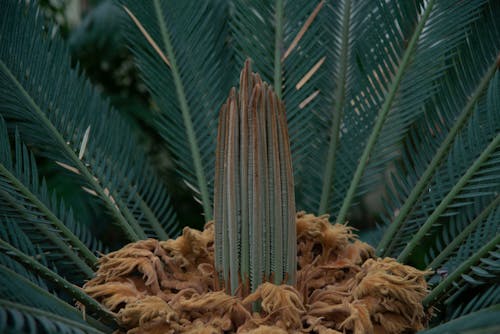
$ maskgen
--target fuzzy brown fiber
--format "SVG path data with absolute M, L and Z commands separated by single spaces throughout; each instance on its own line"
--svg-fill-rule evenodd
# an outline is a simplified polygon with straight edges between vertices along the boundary
M 399 263 L 390 258 L 376 258 L 372 247 L 358 240 L 351 227 L 338 224 L 332 225 L 326 215 L 318 217 L 300 212 L 297 216 L 297 246 L 298 266 L 296 286 L 276 285 L 265 282 L 256 291 L 243 298 L 231 296 L 217 289 L 218 284 L 214 269 L 213 248 L 214 226 L 209 222 L 201 232 L 188 228 L 184 228 L 182 236 L 174 240 L 160 241 L 149 239 L 130 244 L 101 258 L 96 276 L 84 285 L 85 291 L 115 313 L 122 332 L 151 334 L 162 333 L 246 333 L 261 334 L 270 333 L 353 334 L 412 333 L 424 328 L 428 317 L 421 303 L 428 291 L 424 276 L 429 273 Z M 261 306 L 259 312 L 251 312 L 251 304 L 258 300 Z

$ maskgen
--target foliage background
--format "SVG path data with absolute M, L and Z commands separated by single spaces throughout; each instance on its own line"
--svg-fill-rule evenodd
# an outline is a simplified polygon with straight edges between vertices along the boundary
M 160 137 L 153 125 L 153 115 L 155 111 L 155 105 L 145 86 L 141 81 L 125 39 L 119 32 L 123 30 L 121 26 L 121 17 L 125 14 L 109 1 L 41 1 L 46 16 L 58 25 L 61 33 L 70 45 L 75 68 L 80 63 L 79 70 L 84 72 L 98 88 L 125 117 L 134 130 L 134 134 L 153 159 L 155 167 L 168 187 L 181 222 L 199 228 L 203 226 L 202 209 L 193 199 L 189 189 L 173 170 L 172 160 L 167 149 L 161 143 Z M 53 163 L 48 163 L 42 157 L 37 157 L 40 168 L 40 173 L 46 177 L 49 189 L 56 189 L 58 196 L 63 197 L 68 205 L 72 207 L 79 220 L 97 232 L 97 236 L 113 249 L 125 243 L 125 238 L 113 230 L 111 224 L 107 224 L 107 216 L 102 209 L 89 199 L 79 186 L 75 186 L 59 168 L 54 168 Z M 429 251 L 413 253 L 410 262 L 423 267 L 443 249 L 450 240 L 450 235 L 455 237 L 466 224 L 468 217 L 477 215 L 487 202 L 465 194 L 442 215 L 453 222 L 456 230 L 450 231 L 442 231 L 439 226 L 424 238 L 419 249 Z M 443 189 L 435 189 L 425 196 L 416 211 L 424 217 L 436 207 L 436 201 L 441 199 L 458 178 L 453 168 L 462 171 L 474 156 L 464 154 L 460 156 L 451 156 L 453 164 L 445 164 L 433 181 L 433 185 L 443 185 Z M 365 195 L 365 199 L 359 202 L 355 210 L 349 213 L 351 224 L 361 229 L 361 233 L 368 241 L 373 235 L 367 232 L 381 217 L 371 214 L 381 212 L 380 201 L 369 201 L 386 189 L 376 189 L 376 196 Z M 498 286 L 498 261 L 486 262 L 485 266 L 494 263 L 487 269 L 497 274 L 489 282 L 494 282 L 491 287 L 486 286 L 472 276 L 468 282 L 474 287 L 459 297 L 464 299 L 483 298 L 474 304 L 497 303 L 500 293 Z M 479 117 L 473 121 L 482 126 L 468 129 L 454 149 L 458 152 L 469 152 L 479 140 L 475 140 L 475 131 L 484 131 L 492 123 L 494 127 L 488 131 L 495 131 L 496 119 L 483 119 Z M 470 241 L 470 253 L 466 244 L 456 258 L 464 260 L 489 236 L 499 232 L 494 223 L 498 220 L 498 215 L 491 218 L 489 227 L 476 233 L 475 240 Z M 418 169 L 420 161 L 413 161 L 415 150 L 420 145 L 433 146 L 419 137 L 418 130 L 410 131 L 410 138 L 404 147 L 409 153 L 401 157 L 409 165 Z M 444 36 L 452 41 L 460 39 L 453 35 L 453 13 L 449 14 L 447 25 L 440 28 Z M 401 199 L 394 195 L 394 190 L 405 194 L 404 183 L 388 189 L 386 198 L 396 206 Z M 468 312 L 466 302 L 458 300 L 458 308 L 452 308 L 445 317 L 451 318 Z M 493 192 L 498 197 L 498 173 L 493 165 L 490 170 L 492 174 L 484 175 L 491 180 L 489 186 L 495 188 Z M 396 255 L 415 231 L 409 229 L 401 239 L 403 244 L 393 245 L 392 253 Z M 411 73 L 404 87 L 408 91 L 414 92 L 426 87 L 421 86 L 413 87 Z M 451 61 L 453 54 L 438 50 L 444 54 L 443 59 L 446 68 L 450 68 L 454 65 Z M 479 26 L 478 31 L 488 38 L 498 33 L 498 29 L 481 31 Z M 466 64 L 470 69 L 485 60 L 471 57 L 472 61 Z M 229 87 L 236 84 L 237 77 L 219 79 L 228 81 L 223 86 Z M 460 90 L 462 82 L 452 82 L 455 77 L 451 76 L 449 87 Z M 488 91 L 488 98 L 493 95 L 492 101 L 499 88 L 492 85 Z M 463 21 L 469 23 L 479 14 L 471 11 L 470 17 L 462 17 Z M 408 99 L 418 101 L 429 97 L 409 94 Z M 257 69 L 269 74 L 269 69 L 261 64 L 256 64 Z M 478 104 L 478 110 L 487 110 L 485 101 Z M 424 79 L 418 84 L 434 82 L 434 77 Z M 453 91 L 439 92 L 447 97 L 453 96 Z M 484 274 L 484 267 L 474 270 L 479 275 Z M 452 218 L 458 213 L 465 213 L 462 219 Z M 407 120 L 391 119 L 395 125 Z M 470 1 L 471 7 L 482 1 Z M 474 51 L 482 50 L 481 45 L 476 45 Z M 443 278 L 436 275 L 433 280 L 438 281 Z M 423 60 L 419 66 L 429 65 Z M 473 194 L 481 194 L 477 187 Z M 468 208 L 464 209 L 467 203 L 474 203 Z M 358 144 L 354 138 L 349 144 Z M 435 93 L 433 89 L 421 91 Z M 324 81 L 324 77 L 319 76 L 318 81 Z M 496 26 L 488 21 L 485 25 Z M 498 159 L 498 148 L 494 158 Z M 389 169 L 395 169 L 393 165 L 389 164 Z M 223 96 L 228 92 L 224 91 L 219 94 Z M 469 82 L 464 81 L 463 85 L 468 86 Z M 459 50 L 466 54 L 469 50 Z M 411 116 L 411 110 L 405 112 Z M 377 172 L 377 166 L 371 166 Z M 394 139 L 384 138 L 389 142 Z M 499 254 L 492 253 L 493 258 Z M 436 193 L 437 199 L 431 196 Z

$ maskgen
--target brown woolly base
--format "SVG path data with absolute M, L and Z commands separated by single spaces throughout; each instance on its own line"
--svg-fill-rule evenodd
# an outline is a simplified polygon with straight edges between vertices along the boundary
M 86 292 L 114 312 L 123 331 L 129 334 L 192 333 L 319 333 L 350 333 L 354 334 L 385 333 L 412 333 L 423 328 L 428 316 L 424 310 L 421 302 L 428 292 L 424 276 L 429 273 L 399 263 L 390 258 L 375 258 L 372 247 L 358 240 L 349 226 L 329 223 L 327 215 L 319 217 L 301 212 L 297 214 L 298 269 L 296 286 L 263 284 L 253 293 L 244 298 L 232 296 L 215 289 L 214 254 L 213 244 L 214 230 L 212 223 L 207 224 L 202 232 L 185 227 L 182 236 L 174 240 L 160 241 L 151 239 L 137 242 L 102 257 L 96 277 L 83 286 Z M 261 311 L 252 313 L 250 305 L 255 301 L 261 301 Z

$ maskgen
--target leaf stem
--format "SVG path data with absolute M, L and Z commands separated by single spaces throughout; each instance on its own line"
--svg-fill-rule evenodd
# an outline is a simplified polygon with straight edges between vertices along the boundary
M 322 190 L 318 214 L 326 213 L 328 209 L 328 205 L 333 188 L 336 164 L 336 152 L 339 140 L 339 133 L 345 100 L 347 80 L 346 81 L 349 52 L 349 38 L 351 7 L 351 0 L 346 0 L 342 21 L 341 49 L 339 61 L 339 74 L 336 79 L 335 85 L 336 91 L 332 125 L 330 131 L 330 140 L 327 157 L 327 161 L 324 173 Z
M 416 49 L 419 38 L 421 34 L 434 5 L 435 0 L 429 0 L 419 22 L 404 54 L 395 77 L 391 85 L 387 96 L 378 114 L 374 127 L 363 152 L 341 208 L 336 221 L 338 223 L 344 223 L 347 214 L 362 176 L 364 172 L 373 149 L 374 148 L 378 138 L 399 88 L 401 81 L 414 53 Z
M 15 280 L 20 285 L 26 287 L 26 289 L 31 290 L 40 295 L 46 302 L 50 302 L 51 307 L 55 307 L 63 309 L 66 314 L 72 313 L 76 316 L 84 316 L 77 309 L 66 302 L 62 300 L 57 296 L 49 292 L 25 277 L 3 265 L 0 264 L 0 272 L 4 278 Z M 105 332 L 110 332 L 110 329 L 101 322 L 92 317 L 87 315 L 85 321 L 92 326 Z M 0 302 L 0 303 L 4 303 L 7 301 L 3 299 Z
M 182 81 L 179 69 L 177 65 L 173 47 L 170 38 L 159 0 L 154 0 L 154 7 L 163 42 L 166 49 L 167 55 L 171 65 L 171 70 L 184 123 L 186 129 L 186 133 L 189 143 L 193 161 L 194 167 L 202 202 L 206 223 L 212 219 L 212 211 L 206 179 L 203 169 L 201 157 L 199 148 L 194 130 L 189 108 Z
M 48 129 L 52 136 L 59 144 L 63 152 L 62 155 L 69 158 L 70 161 L 75 164 L 77 168 L 86 180 L 98 194 L 109 210 L 114 215 L 118 222 L 118 224 L 123 230 L 129 239 L 133 241 L 140 239 L 136 231 L 142 231 L 135 220 L 128 222 L 120 211 L 111 200 L 102 187 L 84 164 L 78 157 L 74 151 L 67 145 L 65 140 L 61 134 L 50 121 L 45 114 L 13 74 L 2 60 L 0 60 L 0 70 L 5 73 L 10 78 L 14 85 L 22 94 L 34 111 L 41 123 L 43 123 L 39 125 L 44 126 Z M 118 197 L 115 201 L 119 201 Z
M 497 70 L 497 63 L 495 62 L 489 68 L 483 77 L 477 88 L 472 95 L 461 113 L 457 119 L 444 140 L 441 144 L 425 171 L 411 191 L 407 199 L 406 199 L 394 221 L 389 226 L 383 238 L 380 242 L 377 248 L 377 255 L 382 256 L 387 254 L 389 244 L 394 238 L 394 236 L 402 226 L 405 220 L 426 187 L 436 169 L 443 160 L 452 145 L 457 134 L 466 122 L 473 111 L 477 100 L 481 97 Z
M 429 268 L 436 269 L 441 265 L 454 250 L 458 248 L 467 237 L 476 229 L 477 225 L 486 219 L 490 213 L 500 205 L 500 195 L 497 196 L 477 217 L 470 223 L 467 226 L 458 236 L 453 239 L 451 243 L 447 245 L 445 249 L 441 251 L 439 255 L 428 265 Z
M 34 272 L 44 278 L 53 283 L 69 294 L 73 298 L 74 298 L 80 302 L 92 312 L 94 312 L 103 318 L 114 322 L 114 315 L 95 300 L 89 296 L 78 287 L 74 285 L 56 273 L 47 268 L 31 257 L 22 252 L 2 239 L 0 239 L 0 248 L 5 249 L 5 254 L 9 256 L 22 264 L 30 271 Z
M 500 134 L 498 134 L 490 143 L 477 159 L 476 159 L 472 165 L 458 181 L 433 212 L 415 235 L 399 255 L 398 260 L 400 262 L 405 262 L 411 254 L 415 248 L 419 245 L 421 240 L 426 234 L 451 202 L 467 183 L 474 174 L 496 149 L 500 144 Z
M 466 260 L 452 273 L 445 279 L 434 288 L 430 293 L 423 301 L 424 306 L 427 307 L 433 303 L 445 293 L 447 293 L 450 286 L 455 284 L 458 279 L 465 273 L 475 264 L 491 251 L 492 251 L 497 247 L 500 242 L 500 234 L 495 237 L 472 256 Z
M 91 326 L 87 324 L 76 321 L 41 309 L 32 307 L 17 303 L 12 302 L 5 300 L 0 300 L 0 307 L 3 307 L 9 310 L 15 310 L 25 314 L 32 315 L 42 318 L 45 320 L 50 320 L 55 322 L 59 324 L 63 324 L 68 327 L 72 329 L 79 329 L 85 333 L 96 334 L 104 334 L 105 332 Z M 104 327 L 103 330 L 107 327 L 101 326 L 99 327 Z M 111 330 L 108 327 L 107 330 Z
M 141 210 L 150 223 L 151 226 L 155 232 L 158 239 L 161 240 L 166 240 L 170 237 L 168 235 L 161 225 L 157 218 L 155 214 L 149 206 L 142 197 L 137 192 L 135 195 L 136 199 L 139 203 Z
M 93 276 L 94 272 L 91 267 L 75 253 L 62 237 L 47 227 L 45 222 L 38 222 L 33 224 L 40 233 L 46 236 L 51 242 L 54 245 L 67 257 L 72 260 L 72 264 L 75 266 L 85 274 L 85 278 L 89 279 Z M 47 218 L 61 233 L 65 237 L 69 239 L 70 246 L 74 241 L 70 240 L 75 238 L 79 241 L 71 232 L 67 235 L 60 229 L 61 222 L 48 210 L 44 210 L 43 203 L 41 208 L 36 200 L 34 202 L 33 197 L 21 191 L 21 193 L 29 199 Z M 19 202 L 8 193 L 0 189 L 0 198 L 2 197 L 13 207 L 22 214 L 28 223 L 32 217 L 27 217 L 26 208 L 22 206 Z M 94 255 L 90 253 L 95 259 L 93 266 L 98 262 Z M 0 164 L 0 174 L 3 174 L 2 167 Z M 84 249 L 88 250 L 82 243 Z M 77 244 L 72 247 L 79 247 Z M 17 184 L 13 185 L 17 188 Z
M 0 163 L 0 174 L 5 176 L 12 185 L 32 203 L 37 207 L 40 211 L 66 239 L 67 238 L 72 247 L 76 248 L 89 264 L 93 266 L 97 263 L 97 258 L 64 224 L 64 223 L 57 218 L 49 208 L 48 208 L 8 170 Z M 93 275 L 93 270 L 82 261 L 58 236 L 54 237 L 54 233 L 47 229 L 44 223 L 39 223 L 35 226 L 52 241 L 59 246 L 60 250 L 68 254 L 89 278 Z M 16 205 L 18 202 L 6 192 L 1 195 L 12 200 L 12 204 Z M 22 212 L 22 208 L 18 209 Z

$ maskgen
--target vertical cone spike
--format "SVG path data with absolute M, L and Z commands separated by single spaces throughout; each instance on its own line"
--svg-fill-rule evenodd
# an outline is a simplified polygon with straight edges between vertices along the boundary
M 279 284 L 285 283 L 294 284 L 296 267 L 296 236 L 294 187 L 289 139 L 284 105 L 269 85 L 261 80 L 259 75 L 251 72 L 251 62 L 247 60 L 241 73 L 239 91 L 232 89 L 228 99 L 220 110 L 216 159 L 216 178 L 214 199 L 215 227 L 215 263 L 220 279 L 227 292 L 244 296 L 256 290 L 259 285 L 267 281 Z

